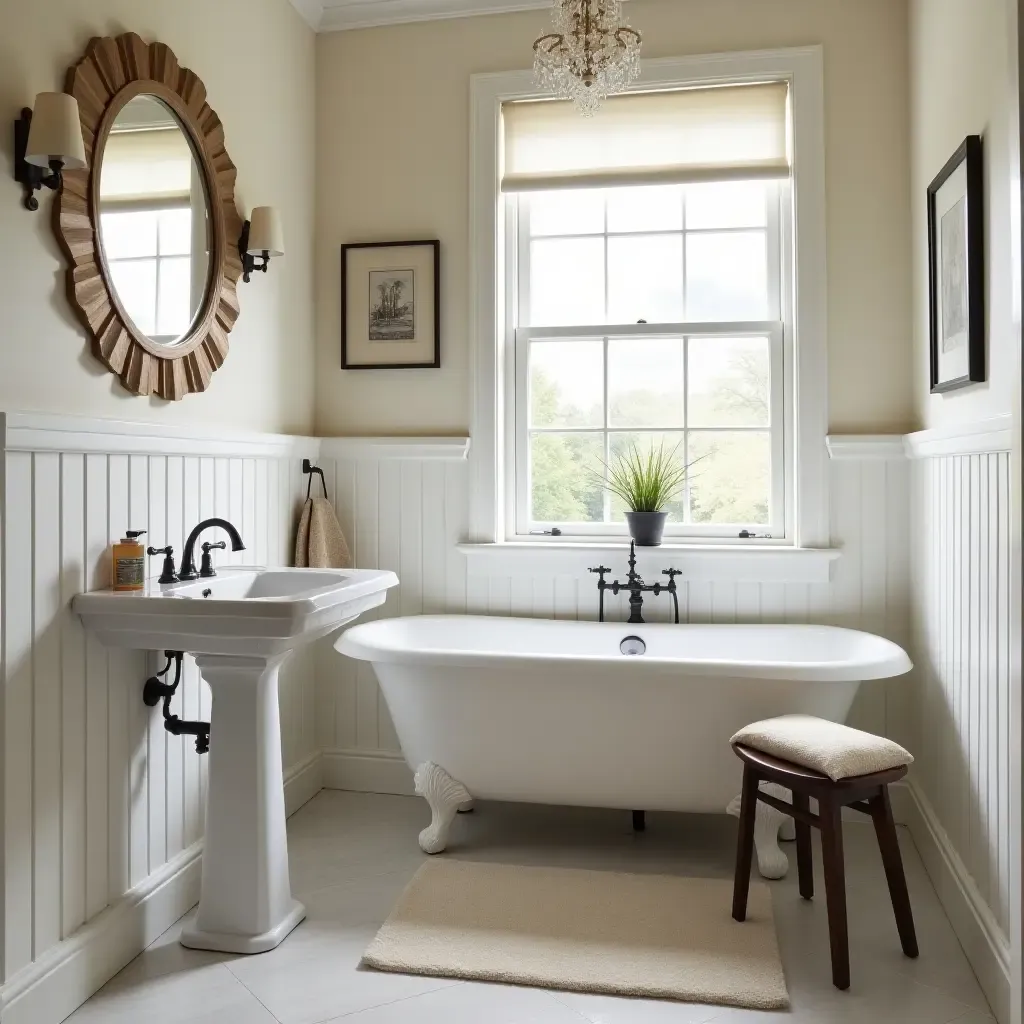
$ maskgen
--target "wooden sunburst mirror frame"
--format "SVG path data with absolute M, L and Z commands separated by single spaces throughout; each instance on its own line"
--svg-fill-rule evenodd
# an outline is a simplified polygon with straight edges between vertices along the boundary
M 239 314 L 236 284 L 243 271 L 237 243 L 243 225 L 235 204 L 236 169 L 226 152 L 223 125 L 207 102 L 204 84 L 193 72 L 180 66 L 173 52 L 161 42 L 145 43 L 137 34 L 129 33 L 115 37 L 93 38 L 80 61 L 69 68 L 65 88 L 78 102 L 87 159 L 86 170 L 63 172 L 63 185 L 54 207 L 54 229 L 69 262 L 67 290 L 70 301 L 90 335 L 94 354 L 115 374 L 130 393 L 180 401 L 188 393 L 203 392 L 227 355 L 229 334 Z M 99 235 L 99 184 L 104 148 L 115 117 L 129 100 L 143 94 L 157 98 L 173 111 L 190 143 L 204 181 L 211 246 L 206 292 L 188 333 L 172 346 L 153 341 L 136 326 L 124 308 L 111 281 Z

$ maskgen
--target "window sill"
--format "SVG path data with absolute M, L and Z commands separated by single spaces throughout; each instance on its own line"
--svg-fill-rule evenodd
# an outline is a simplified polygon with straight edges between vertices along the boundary
M 681 580 L 694 582 L 827 583 L 831 580 L 831 567 L 841 554 L 839 549 L 802 548 L 762 545 L 704 545 L 667 543 L 657 548 L 637 548 L 637 568 L 641 575 L 654 582 L 665 568 L 682 569 Z M 600 564 L 611 565 L 610 579 L 623 578 L 627 571 L 628 543 L 624 541 L 543 542 L 509 541 L 497 543 L 467 543 L 458 545 L 458 550 L 466 557 L 470 574 L 507 576 L 538 575 L 561 575 L 584 576 L 589 568 Z

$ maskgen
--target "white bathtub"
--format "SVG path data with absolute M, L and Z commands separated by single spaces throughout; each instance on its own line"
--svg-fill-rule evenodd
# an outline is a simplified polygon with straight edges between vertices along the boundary
M 843 628 L 809 625 L 641 625 L 460 616 L 423 616 L 388 619 L 358 625 L 341 634 L 335 646 L 343 654 L 373 663 L 408 764 L 419 772 L 418 787 L 436 812 L 474 798 L 629 809 L 722 812 L 740 789 L 740 766 L 727 741 L 741 726 L 762 718 L 798 712 L 843 722 L 861 681 L 903 675 L 912 665 L 902 648 L 880 637 Z M 635 657 L 620 654 L 620 642 L 631 634 L 643 638 L 647 653 Z

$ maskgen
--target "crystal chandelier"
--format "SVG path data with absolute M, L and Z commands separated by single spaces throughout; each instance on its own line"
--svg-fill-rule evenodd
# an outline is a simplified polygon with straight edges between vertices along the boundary
M 622 90 L 640 74 L 639 53 L 642 39 L 640 33 L 622 22 L 620 0 L 555 0 L 552 14 L 554 31 L 538 38 L 534 44 L 536 77 L 542 87 L 574 102 L 583 115 L 592 116 L 608 96 Z

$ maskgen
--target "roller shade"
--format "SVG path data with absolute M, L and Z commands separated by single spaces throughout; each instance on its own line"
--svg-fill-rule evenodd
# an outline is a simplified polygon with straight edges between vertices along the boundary
M 593 118 L 582 118 L 570 101 L 525 101 L 505 103 L 502 108 L 504 131 L 504 164 L 501 189 L 508 192 L 739 179 L 778 179 L 790 175 L 787 108 L 788 85 L 785 81 L 648 93 L 632 93 L 611 97 Z
M 189 200 L 191 192 L 193 156 L 189 144 L 181 130 L 176 127 L 169 129 L 112 132 L 107 139 L 102 160 L 100 178 L 101 201 L 105 203 L 120 203 L 139 200 Z

